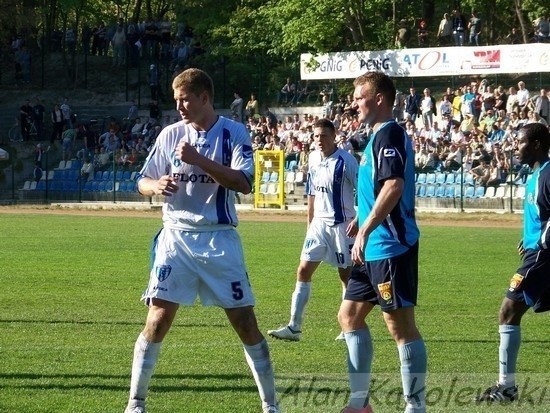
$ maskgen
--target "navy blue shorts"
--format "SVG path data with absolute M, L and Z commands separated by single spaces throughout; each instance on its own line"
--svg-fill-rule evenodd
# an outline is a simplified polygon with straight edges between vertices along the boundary
M 550 310 L 550 250 L 539 250 L 541 251 L 528 250 L 525 255 L 521 266 L 511 280 L 506 296 L 510 299 L 517 302 L 522 302 L 533 308 L 534 312 L 542 312 Z
M 382 311 L 390 311 L 400 308 L 415 306 L 417 301 L 418 283 L 418 242 L 406 252 L 398 256 L 381 260 L 367 262 L 362 265 L 354 265 L 345 294 L 345 299 L 352 301 L 367 301 L 375 305 L 380 304 Z

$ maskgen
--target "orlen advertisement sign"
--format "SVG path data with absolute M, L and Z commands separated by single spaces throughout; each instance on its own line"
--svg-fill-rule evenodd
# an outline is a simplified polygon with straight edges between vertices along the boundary
M 509 73 L 550 72 L 550 44 L 530 44 L 526 45 L 502 45 L 482 47 L 453 47 L 391 50 L 364 52 L 359 51 L 334 53 L 319 55 L 301 54 L 301 79 L 332 79 L 353 78 L 370 71 L 381 71 L 393 77 L 422 77 L 431 76 Z

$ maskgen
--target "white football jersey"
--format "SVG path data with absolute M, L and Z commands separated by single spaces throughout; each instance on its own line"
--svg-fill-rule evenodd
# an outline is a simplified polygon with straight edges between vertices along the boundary
M 355 192 L 357 185 L 358 163 L 353 155 L 342 149 L 338 149 L 327 158 L 323 158 L 321 151 L 315 150 L 309 156 L 307 180 L 307 194 L 315 196 L 314 205 L 314 218 L 321 219 L 331 226 L 348 221 L 354 218 L 356 214 L 355 206 Z
M 207 131 L 198 131 L 188 124 L 181 121 L 164 128 L 159 135 L 136 180 L 146 177 L 157 179 L 164 175 L 170 175 L 178 181 L 179 190 L 171 196 L 165 197 L 163 208 L 163 220 L 166 227 L 189 230 L 209 231 L 219 229 L 222 225 L 236 226 L 238 222 L 235 206 L 235 192 L 220 185 L 216 182 L 198 166 L 188 164 L 176 159 L 175 150 L 178 142 L 182 139 L 194 146 L 199 153 L 214 161 L 236 170 L 240 170 L 251 183 L 254 172 L 253 156 L 250 138 L 243 124 L 220 116 L 214 125 Z

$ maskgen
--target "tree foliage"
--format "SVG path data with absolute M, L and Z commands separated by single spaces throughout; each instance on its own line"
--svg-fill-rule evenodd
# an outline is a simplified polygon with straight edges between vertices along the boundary
M 443 14 L 458 6 L 468 18 L 472 10 L 477 10 L 484 22 L 482 41 L 489 44 L 502 42 L 513 26 L 520 29 L 525 43 L 532 39 L 532 22 L 542 15 L 550 15 L 550 2 L 542 0 L 456 0 L 443 2 L 432 0 L 184 0 L 177 1 L 169 0 L 2 0 L 0 11 L 0 37 L 2 49 L 8 49 L 11 39 L 17 35 L 23 36 L 32 49 L 42 44 L 47 52 L 52 33 L 72 28 L 79 34 L 84 24 L 93 26 L 101 20 L 110 25 L 120 18 L 128 23 L 136 23 L 145 20 L 168 20 L 185 24 L 193 29 L 195 42 L 206 52 L 198 58 L 198 62 L 212 67 L 231 82 L 237 82 L 238 77 L 245 78 L 241 82 L 250 89 L 264 89 L 271 94 L 268 84 L 281 84 L 284 78 L 290 75 L 297 77 L 299 56 L 303 52 L 318 53 L 359 50 L 381 50 L 393 48 L 397 23 L 404 18 L 414 34 L 419 19 L 428 21 L 432 44 L 436 44 L 435 33 Z

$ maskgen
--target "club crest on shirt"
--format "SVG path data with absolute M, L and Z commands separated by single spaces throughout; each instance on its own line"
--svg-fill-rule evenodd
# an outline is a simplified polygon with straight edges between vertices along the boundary
M 361 155 L 360 165 L 363 166 L 367 164 L 368 163 L 368 159 L 366 155 L 363 153 L 362 157 Z
M 509 291 L 513 291 L 520 287 L 521 284 L 524 278 L 525 277 L 520 274 L 516 273 L 512 278 L 510 282 L 510 286 Z
M 384 148 L 383 152 L 383 156 L 387 158 L 391 158 L 396 157 L 396 150 L 393 148 Z
M 172 165 L 176 168 L 180 167 L 182 165 L 182 161 L 181 160 L 176 158 L 176 152 L 175 150 L 171 153 L 171 157 L 170 155 Z
M 381 296 L 386 302 L 387 304 L 391 304 L 393 300 L 391 281 L 386 282 L 378 284 L 377 286 Z
M 168 278 L 170 276 L 172 268 L 170 265 L 159 265 L 155 267 L 155 272 L 157 279 L 161 282 L 162 282 Z
M 242 150 L 242 155 L 244 159 L 249 159 L 253 157 L 253 151 L 251 146 L 249 145 L 243 145 Z

